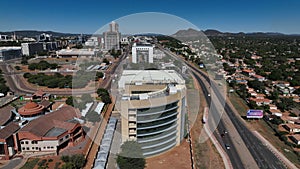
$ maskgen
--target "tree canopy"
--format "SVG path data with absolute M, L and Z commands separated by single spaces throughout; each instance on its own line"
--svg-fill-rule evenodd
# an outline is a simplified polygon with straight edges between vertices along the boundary
M 141 147 L 136 141 L 126 141 L 121 147 L 121 151 L 119 155 L 118 153 L 117 159 L 117 163 L 120 168 L 121 169 L 144 169 L 146 164 L 146 162 L 143 155 Z

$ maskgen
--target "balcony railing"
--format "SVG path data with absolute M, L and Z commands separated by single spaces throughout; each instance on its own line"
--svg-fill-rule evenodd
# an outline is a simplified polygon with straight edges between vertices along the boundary
M 177 116 L 178 112 L 174 111 L 173 111 L 169 113 L 168 113 L 165 115 L 161 116 L 163 117 L 160 117 L 152 119 L 144 117 L 145 118 L 138 117 L 138 119 L 137 123 L 148 123 L 156 121 L 160 121 L 161 120 L 167 119 L 173 116 Z
M 143 149 L 155 147 L 165 143 L 166 142 L 176 141 L 177 136 L 176 133 L 171 135 L 170 135 L 167 137 L 154 141 L 141 143 L 138 141 L 140 144 L 142 148 Z
M 175 123 L 173 124 L 169 124 L 169 125 L 158 128 L 147 130 L 141 130 L 137 132 L 137 136 L 148 136 L 157 134 L 162 133 L 166 131 L 173 130 L 175 129 L 176 131 L 177 124 Z
M 177 118 L 175 118 L 171 120 L 167 120 L 158 122 L 153 122 L 150 124 L 146 123 L 142 124 L 139 124 L 137 130 L 143 130 L 147 129 L 156 128 L 163 126 L 168 125 L 177 121 Z M 146 124 L 148 125 L 145 125 Z
M 177 116 L 178 112 L 177 114 L 177 109 L 173 110 L 171 110 L 167 112 L 160 114 L 148 116 L 137 117 L 137 121 L 140 123 L 144 123 L 156 121 L 165 119 L 172 116 L 176 114 Z
M 146 136 L 138 137 L 138 139 L 137 139 L 139 143 L 143 143 L 155 141 L 160 141 L 160 140 L 175 134 L 178 132 L 175 130 L 169 130 L 171 131 L 166 131 L 162 133 L 150 136 Z
M 142 116 L 143 114 L 147 114 L 145 115 L 158 112 L 162 111 L 167 110 L 169 109 L 177 106 L 178 101 L 165 105 L 157 107 L 153 107 L 140 109 L 137 110 L 137 114 L 138 116 Z

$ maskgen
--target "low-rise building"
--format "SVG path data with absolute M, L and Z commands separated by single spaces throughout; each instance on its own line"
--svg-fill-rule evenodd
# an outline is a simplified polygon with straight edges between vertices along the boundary
M 61 108 L 58 110 L 33 120 L 29 122 L 26 126 L 19 130 L 18 135 L 22 153 L 23 152 L 52 152 L 58 154 L 60 149 L 70 146 L 72 146 L 77 142 L 83 139 L 85 134 L 81 125 L 76 119 L 77 115 L 76 111 L 72 106 L 67 106 Z
M 44 51 L 44 46 L 42 42 L 34 42 L 30 43 L 22 43 L 21 46 L 22 50 L 22 54 L 26 56 L 30 56 L 39 54 L 39 53 Z
M 4 127 L 5 126 L 14 120 L 15 115 L 14 110 L 15 112 L 15 108 L 11 106 L 6 106 L 1 108 L 0 109 L 0 128 Z
M 21 47 L 0 47 L 0 62 L 9 60 L 14 59 L 21 58 L 22 56 Z
M 288 123 L 286 124 L 284 124 L 283 127 L 284 128 L 290 133 L 299 133 L 300 131 L 300 125 Z
M 266 80 L 266 78 L 262 76 L 256 74 L 252 76 L 254 79 L 259 81 L 262 82 Z
M 57 57 L 66 58 L 70 58 L 87 57 L 92 57 L 96 55 L 94 54 L 96 54 L 98 50 L 94 49 L 93 50 L 87 49 L 62 49 L 58 51 L 56 51 L 56 55 Z
M 272 103 L 272 100 L 264 98 L 263 99 L 261 98 L 252 98 L 252 97 L 248 100 L 255 102 L 257 106 L 259 106 L 268 105 Z
M 298 134 L 294 134 L 296 135 L 293 135 L 289 137 L 295 144 L 300 145 L 300 135 Z
M 153 48 L 154 48 L 152 44 L 144 44 L 138 43 L 140 44 L 134 43 L 132 47 L 132 63 L 153 63 Z
M 253 76 L 255 75 L 255 72 L 252 70 L 248 69 L 244 69 L 243 71 L 242 69 L 242 73 L 245 75 L 250 76 L 248 77 Z
M 14 155 L 15 155 L 18 150 L 18 146 L 16 132 L 20 129 L 19 125 L 12 122 L 5 126 L 4 128 L 0 129 L 0 160 L 8 160 Z

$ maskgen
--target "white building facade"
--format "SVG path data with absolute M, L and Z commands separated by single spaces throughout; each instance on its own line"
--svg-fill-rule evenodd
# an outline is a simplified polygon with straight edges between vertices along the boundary
M 138 44 L 134 43 L 132 47 L 132 63 L 153 63 L 153 49 L 154 47 L 150 44 Z

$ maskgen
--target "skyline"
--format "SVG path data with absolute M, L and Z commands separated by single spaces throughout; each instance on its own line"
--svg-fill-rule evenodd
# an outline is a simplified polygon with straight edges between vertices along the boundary
M 220 0 L 212 2 L 204 1 L 199 2 L 195 1 L 184 2 L 189 5 L 186 5 L 181 2 L 171 0 L 157 1 L 143 1 L 139 2 L 134 0 L 123 1 L 113 4 L 109 2 L 101 2 L 93 0 L 83 3 L 79 2 L 65 1 L 59 1 L 55 0 L 50 2 L 47 1 L 43 2 L 33 0 L 29 1 L 8 1 L 2 2 L 2 6 L 6 6 L 0 11 L 0 15 L 5 17 L 0 18 L 0 31 L 34 30 L 63 32 L 68 33 L 78 33 L 91 34 L 110 22 L 131 14 L 146 12 L 160 12 L 177 16 L 186 20 L 193 24 L 202 30 L 211 29 L 215 29 L 224 32 L 276 32 L 288 34 L 300 34 L 300 12 L 296 9 L 300 6 L 300 2 L 293 0 L 288 2 L 278 1 L 271 1 L 267 0 L 262 2 L 258 1 L 233 1 L 227 2 Z M 122 23 L 119 27 L 122 28 Z

